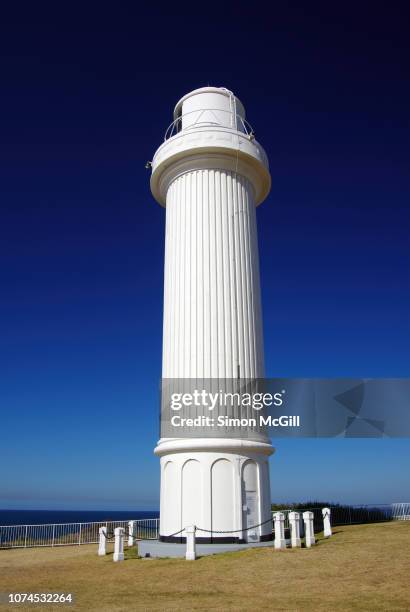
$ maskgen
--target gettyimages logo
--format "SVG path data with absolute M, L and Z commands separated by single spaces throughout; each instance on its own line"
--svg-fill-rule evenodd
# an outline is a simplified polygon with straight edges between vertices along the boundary
M 164 379 L 162 383 L 161 406 L 161 437 L 227 437 L 251 439 L 265 442 L 269 441 L 268 429 L 291 428 L 301 427 L 299 414 L 287 412 L 285 406 L 286 388 L 266 384 L 266 379 L 209 379 L 205 380 L 183 379 Z
M 284 415 L 275 418 L 270 414 L 260 414 L 260 412 L 272 407 L 282 407 L 286 390 L 274 393 L 245 391 L 241 392 L 228 392 L 221 389 L 216 392 L 211 392 L 205 389 L 194 389 L 192 393 L 175 392 L 171 394 L 170 406 L 172 411 L 179 411 L 189 408 L 206 410 L 210 413 L 194 416 L 182 416 L 178 414 L 171 415 L 171 426 L 179 428 L 210 428 L 219 427 L 235 429 L 239 428 L 248 430 L 259 427 L 298 427 L 300 423 L 299 416 L 292 416 Z M 242 416 L 233 416 L 233 409 L 243 412 Z M 255 415 L 248 416 L 247 412 L 248 408 L 255 411 Z
M 253 393 L 247 392 L 225 392 L 220 389 L 217 393 L 213 393 L 204 389 L 200 391 L 196 389 L 191 393 L 171 393 L 171 410 L 179 410 L 184 407 L 204 407 L 212 411 L 216 408 L 227 407 L 251 407 L 257 411 L 261 410 L 265 407 L 277 406 L 279 407 L 283 405 L 285 390 L 273 394 L 257 392 Z

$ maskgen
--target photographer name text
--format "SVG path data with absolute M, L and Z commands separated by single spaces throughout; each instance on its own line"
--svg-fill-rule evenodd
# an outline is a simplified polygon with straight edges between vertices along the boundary
M 274 427 L 300 427 L 300 417 L 297 415 L 282 415 L 279 417 L 274 417 L 270 415 L 266 416 L 261 415 L 257 418 L 252 417 L 236 418 L 221 415 L 216 418 L 205 416 L 199 416 L 192 418 L 181 417 L 180 415 L 173 415 L 171 419 L 171 426 L 176 427 L 247 427 L 267 426 Z

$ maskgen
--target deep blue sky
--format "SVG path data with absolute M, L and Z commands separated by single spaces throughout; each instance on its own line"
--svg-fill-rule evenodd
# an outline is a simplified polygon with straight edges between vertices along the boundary
M 231 88 L 245 104 L 247 116 L 271 161 L 272 193 L 258 211 L 267 376 L 409 376 L 410 308 L 409 253 L 409 44 L 404 2 L 307 3 L 302 1 L 275 3 L 155 4 L 151 10 L 133 3 L 14 3 L 14 14 L 2 7 L 0 31 L 1 67 L 0 166 L 1 237 L 0 246 L 0 400 L 1 420 L 0 507 L 128 509 L 158 508 L 159 463 L 152 453 L 158 430 L 158 390 L 161 362 L 164 211 L 149 194 L 149 173 L 144 166 L 162 140 L 176 101 L 189 90 L 209 84 Z M 281 440 L 271 464 L 272 501 L 318 498 L 352 502 L 410 501 L 410 440 L 398 440 Z

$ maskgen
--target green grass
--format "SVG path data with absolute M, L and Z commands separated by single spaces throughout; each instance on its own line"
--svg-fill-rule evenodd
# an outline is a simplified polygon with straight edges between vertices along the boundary
M 97 545 L 0 551 L 0 592 L 72 592 L 75 598 L 75 610 L 93 611 L 142 610 L 264 610 L 365 611 L 410 610 L 409 552 L 410 548 L 410 522 L 396 522 L 337 527 L 333 536 L 327 540 L 319 536 L 317 545 L 309 549 L 291 549 L 276 551 L 272 548 L 258 548 L 200 558 L 194 562 L 188 562 L 183 559 L 139 559 L 135 549 L 126 551 L 126 560 L 121 563 L 112 563 L 112 544 L 106 557 L 97 557 Z M 36 610 L 51 610 L 56 608 L 36 605 Z

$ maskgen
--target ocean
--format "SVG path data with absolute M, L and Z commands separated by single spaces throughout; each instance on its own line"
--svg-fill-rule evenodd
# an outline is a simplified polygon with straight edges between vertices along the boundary
M 83 511 L 39 510 L 0 510 L 0 525 L 12 525 L 62 523 L 93 522 L 100 522 L 114 520 L 119 521 L 123 520 L 153 518 L 159 518 L 159 511 L 135 511 L 131 510 L 125 511 Z

